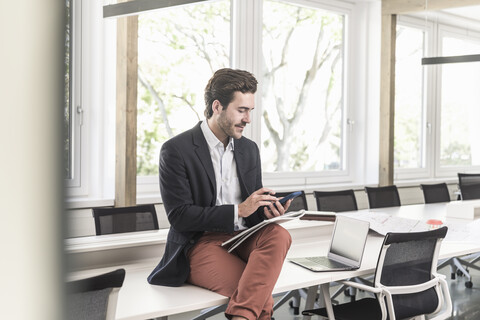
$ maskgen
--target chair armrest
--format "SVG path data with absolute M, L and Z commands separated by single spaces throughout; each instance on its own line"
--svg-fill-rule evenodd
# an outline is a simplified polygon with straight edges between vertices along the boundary
M 431 280 L 427 282 L 418 285 L 400 286 L 382 286 L 383 289 L 393 295 L 404 294 L 417 293 L 423 291 L 424 291 L 435 286 L 439 283 L 439 278 L 436 278 L 436 277 Z
M 360 283 L 347 280 L 338 281 L 345 285 L 349 286 L 362 290 L 368 291 L 374 293 L 381 293 L 382 291 L 382 289 L 381 288 L 377 288 L 363 284 Z
M 393 304 L 392 295 L 399 294 L 406 294 L 420 292 L 439 285 L 439 304 L 436 310 L 433 312 L 434 316 L 428 319 L 437 320 L 444 320 L 449 318 L 451 314 L 452 310 L 452 304 L 447 282 L 446 281 L 444 275 L 439 275 L 431 280 L 423 284 L 419 285 L 405 286 L 389 287 L 382 287 L 386 302 L 389 314 L 394 314 L 394 309 Z M 446 306 L 442 312 L 442 309 L 443 304 L 446 304 Z

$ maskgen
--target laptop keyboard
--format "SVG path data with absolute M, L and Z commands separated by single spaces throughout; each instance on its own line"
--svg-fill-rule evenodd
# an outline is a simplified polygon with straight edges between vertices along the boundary
M 304 258 L 316 264 L 318 264 L 326 267 L 331 268 L 345 267 L 345 265 L 341 263 L 331 260 L 326 257 L 322 256 L 319 256 L 315 257 L 308 257 Z

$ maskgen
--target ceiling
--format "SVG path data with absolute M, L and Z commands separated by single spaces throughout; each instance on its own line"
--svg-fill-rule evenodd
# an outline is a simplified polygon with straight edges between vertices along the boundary
M 442 10 L 442 11 L 455 15 L 467 18 L 478 21 L 480 21 L 480 6 L 470 6 L 468 7 L 461 7 L 449 9 L 446 9 Z

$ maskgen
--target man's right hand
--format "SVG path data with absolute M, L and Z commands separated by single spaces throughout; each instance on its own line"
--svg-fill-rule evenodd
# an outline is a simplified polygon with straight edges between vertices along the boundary
M 272 195 L 272 194 L 276 193 L 271 189 L 264 187 L 254 192 L 243 202 L 238 205 L 238 213 L 239 217 L 243 217 L 244 218 L 249 216 L 255 212 L 259 207 L 264 206 L 275 207 L 273 204 L 278 201 L 278 198 Z

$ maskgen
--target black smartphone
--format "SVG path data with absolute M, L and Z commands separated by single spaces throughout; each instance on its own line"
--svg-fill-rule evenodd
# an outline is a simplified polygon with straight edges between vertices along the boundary
M 294 192 L 287 195 L 278 201 L 282 204 L 285 204 L 288 200 L 293 199 L 301 195 L 303 193 L 300 191 L 296 191 L 298 192 Z

